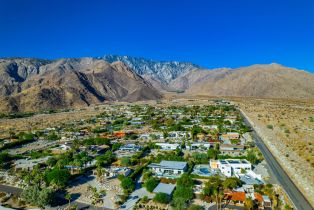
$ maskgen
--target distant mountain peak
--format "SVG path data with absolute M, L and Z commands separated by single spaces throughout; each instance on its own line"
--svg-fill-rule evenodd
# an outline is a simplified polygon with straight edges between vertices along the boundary
M 168 61 L 157 61 L 140 57 L 136 57 L 124 55 L 123 56 L 117 55 L 106 55 L 102 57 L 106 62 L 112 63 L 117 61 L 121 61 L 134 70 L 141 76 L 148 77 L 154 80 L 160 81 L 162 83 L 167 84 L 171 81 L 176 78 L 180 75 L 184 73 L 200 67 L 197 65 L 190 62 Z

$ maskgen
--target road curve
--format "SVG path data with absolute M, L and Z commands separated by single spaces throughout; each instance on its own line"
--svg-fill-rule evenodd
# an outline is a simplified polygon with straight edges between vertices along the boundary
M 243 115 L 242 110 L 240 112 L 243 118 L 245 123 L 253 129 L 252 134 L 257 146 L 264 156 L 266 161 L 268 164 L 273 173 L 276 177 L 278 181 L 282 186 L 288 195 L 290 199 L 293 203 L 295 208 L 298 210 L 312 210 L 314 209 L 309 202 L 292 181 L 290 178 L 281 166 L 265 144 L 262 139 L 253 128 L 253 127 L 246 117 L 246 116 Z

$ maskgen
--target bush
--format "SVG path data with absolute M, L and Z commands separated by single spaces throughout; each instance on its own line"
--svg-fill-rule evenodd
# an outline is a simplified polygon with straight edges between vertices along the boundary
M 128 157 L 123 157 L 120 162 L 122 166 L 129 166 L 131 163 L 130 158 Z
M 269 129 L 273 129 L 273 125 L 267 125 L 268 130 Z
M 39 207 L 43 207 L 52 203 L 55 193 L 55 191 L 50 188 L 41 189 L 37 186 L 31 186 L 27 188 L 22 192 L 21 197 L 24 200 L 28 203 L 39 206 Z
M 3 168 L 7 166 L 10 160 L 11 162 L 12 158 L 10 154 L 3 152 L 4 153 L 0 153 L 0 168 Z
M 147 190 L 147 191 L 151 192 L 155 189 L 159 182 L 156 178 L 152 177 L 150 178 L 145 182 L 145 186 Z
M 170 199 L 167 194 L 163 193 L 157 193 L 154 198 L 153 200 L 156 202 L 160 203 L 167 204 L 169 203 Z
M 129 193 L 134 191 L 135 189 L 135 185 L 134 181 L 130 178 L 128 177 L 124 177 L 121 182 L 121 186 L 125 191 Z

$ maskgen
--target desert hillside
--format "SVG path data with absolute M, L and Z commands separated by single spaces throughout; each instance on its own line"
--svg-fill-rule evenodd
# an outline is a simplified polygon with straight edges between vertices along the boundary
M 202 70 L 200 69 L 191 71 L 182 75 L 169 84 L 175 89 L 184 90 L 187 94 L 198 95 L 223 96 L 257 97 L 258 98 L 294 98 L 299 99 L 314 98 L 314 74 L 304 71 L 286 67 L 278 64 L 272 64 L 268 65 L 256 65 L 235 69 L 226 69 Z
M 55 109 L 90 105 L 104 102 L 106 100 L 112 101 L 117 100 L 123 101 L 152 100 L 157 99 L 161 97 L 160 93 L 149 83 L 130 68 L 121 62 L 108 63 L 101 59 L 85 58 L 80 59 L 63 59 L 51 61 L 32 59 L 0 59 L 0 99 L 1 103 L 0 108 L 1 111 L 29 111 L 43 109 Z

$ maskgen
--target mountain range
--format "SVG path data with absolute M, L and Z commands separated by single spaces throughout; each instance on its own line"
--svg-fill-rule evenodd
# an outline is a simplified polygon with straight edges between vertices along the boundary
M 155 100 L 161 98 L 161 94 L 148 82 L 130 68 L 121 62 L 117 62 L 109 63 L 101 59 L 88 58 L 74 59 L 62 59 L 51 61 L 37 59 L 21 58 L 15 59 L 0 59 L 0 110 L 5 111 L 14 111 L 12 112 L 46 109 L 58 109 L 72 107 L 76 107 L 93 104 L 98 104 L 106 101 L 126 101 L 149 100 Z
M 266 98 L 291 98 L 314 99 L 314 74 L 305 71 L 287 67 L 277 64 L 260 64 L 233 69 L 229 68 L 222 68 L 209 70 L 188 62 L 166 61 L 162 62 L 148 59 L 126 56 L 107 55 L 99 58 L 74 58 L 51 60 L 24 58 L 6 58 L 0 59 L 0 111 L 7 112 L 31 111 L 45 109 L 57 109 L 83 106 L 102 103 L 106 101 L 128 101 L 157 100 L 162 98 L 164 93 L 171 91 L 176 91 L 191 95 L 226 96 L 232 96 Z

